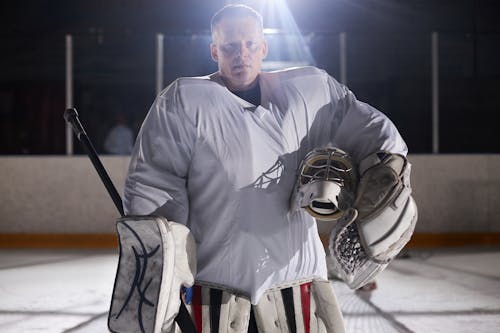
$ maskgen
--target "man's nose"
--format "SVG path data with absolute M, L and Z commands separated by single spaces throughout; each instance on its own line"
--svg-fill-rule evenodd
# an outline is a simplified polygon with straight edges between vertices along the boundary
M 245 44 L 247 43 L 242 42 L 238 47 L 236 51 L 236 53 L 237 55 L 242 57 L 246 56 L 251 53 L 250 52 L 249 47 Z

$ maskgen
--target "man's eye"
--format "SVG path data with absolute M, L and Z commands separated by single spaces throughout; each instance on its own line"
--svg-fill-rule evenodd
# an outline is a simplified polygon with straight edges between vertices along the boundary
M 246 43 L 247 48 L 252 51 L 255 51 L 258 47 L 259 44 L 256 42 L 250 41 Z
M 237 47 L 236 45 L 232 44 L 226 44 L 221 47 L 224 52 L 228 53 L 232 53 L 236 51 Z

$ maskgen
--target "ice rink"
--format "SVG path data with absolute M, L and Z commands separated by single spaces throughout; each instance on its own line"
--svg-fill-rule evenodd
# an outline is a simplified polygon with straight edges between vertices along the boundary
M 377 289 L 372 292 L 353 292 L 340 282 L 332 282 L 340 302 L 346 322 L 347 333 L 373 333 L 410 332 L 427 333 L 436 332 L 457 333 L 464 332 L 487 333 L 500 332 L 500 249 L 486 249 L 432 250 L 414 250 L 395 260 L 377 279 Z M 38 332 L 107 332 L 106 320 L 118 257 L 116 251 L 20 250 L 0 250 L 0 333 Z

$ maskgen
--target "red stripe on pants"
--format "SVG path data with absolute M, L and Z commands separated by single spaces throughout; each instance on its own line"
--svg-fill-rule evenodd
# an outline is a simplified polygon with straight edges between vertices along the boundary
M 194 292 L 192 302 L 192 312 L 194 321 L 197 331 L 197 332 L 201 333 L 202 331 L 202 307 L 201 286 L 195 285 L 194 290 Z
M 302 311 L 305 333 L 310 333 L 310 290 L 311 282 L 300 285 L 300 288 Z

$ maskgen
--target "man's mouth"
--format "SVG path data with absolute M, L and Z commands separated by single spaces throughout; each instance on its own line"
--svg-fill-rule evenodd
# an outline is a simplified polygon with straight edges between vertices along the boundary
M 245 64 L 235 64 L 237 65 L 233 65 L 232 69 L 235 70 L 242 70 L 248 68 L 250 68 L 250 66 Z

